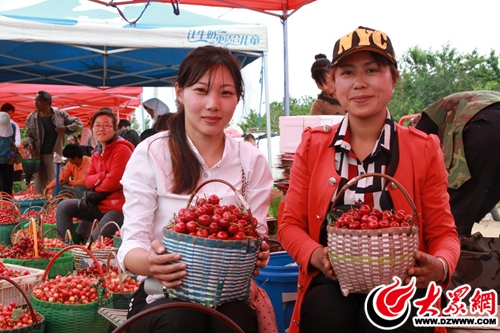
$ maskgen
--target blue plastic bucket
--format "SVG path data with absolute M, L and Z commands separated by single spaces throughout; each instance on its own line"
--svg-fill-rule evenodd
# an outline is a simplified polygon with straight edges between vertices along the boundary
M 19 200 L 20 210 L 21 210 L 21 214 L 24 214 L 27 210 L 31 210 L 40 211 L 45 204 L 47 200 L 45 199 L 27 199 L 23 200 Z
M 288 253 L 284 251 L 274 252 L 270 254 L 270 260 L 267 266 L 260 270 L 259 276 L 253 276 L 257 284 L 265 290 L 272 302 L 276 317 L 278 329 L 280 333 L 284 333 L 289 327 L 296 299 L 298 279 L 298 267 Z

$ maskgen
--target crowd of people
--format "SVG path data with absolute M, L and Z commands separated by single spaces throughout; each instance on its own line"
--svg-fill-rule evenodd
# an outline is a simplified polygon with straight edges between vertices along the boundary
M 321 92 L 311 109 L 311 115 L 343 115 L 340 124 L 305 129 L 294 159 L 284 208 L 280 217 L 277 239 L 299 266 L 297 297 L 289 332 L 330 332 L 333 326 L 339 332 L 380 332 L 367 318 L 364 305 L 367 295 L 354 293 L 344 296 L 328 256 L 326 228 L 331 221 L 330 211 L 366 204 L 381 211 L 410 210 L 409 195 L 420 215 L 419 249 L 414 256 L 416 266 L 408 268 L 406 284 L 414 277 L 417 289 L 412 299 L 424 298 L 432 282 L 446 288 L 456 267 L 460 253 L 459 235 L 471 233 L 472 224 L 485 215 L 500 200 L 499 165 L 490 145 L 500 142 L 496 129 L 500 108 L 500 93 L 490 91 L 462 92 L 445 97 L 422 111 L 418 121 L 407 127 L 397 124 L 387 107 L 400 76 L 391 39 L 383 32 L 365 27 L 359 27 L 336 41 L 331 60 L 319 53 L 310 72 Z M 1 190 L 11 194 L 15 171 L 8 158 L 13 146 L 24 147 L 27 155 L 42 160 L 34 181 L 35 191 L 45 195 L 53 194 L 55 188 L 72 193 L 74 199 L 63 200 L 58 205 L 56 215 L 57 230 L 63 235 L 68 230 L 86 237 L 97 237 L 98 230 L 90 232 L 93 221 L 98 220 L 104 236 L 112 235 L 117 227 L 104 228 L 111 220 L 121 227 L 122 242 L 117 259 L 123 271 L 143 279 L 152 275 L 165 289 L 181 286 L 188 267 L 179 261 L 180 255 L 172 252 L 162 244 L 164 226 L 186 203 L 193 190 L 205 180 L 222 179 L 234 185 L 248 201 L 258 221 L 266 221 L 273 181 L 266 157 L 257 149 L 254 135 L 237 133 L 238 140 L 233 140 L 228 129 L 237 105 L 245 97 L 240 62 L 224 47 L 206 46 L 194 49 L 182 62 L 174 86 L 177 104 L 175 113 L 156 97 L 142 103 L 154 125 L 140 134 L 131 128 L 131 121 L 117 119 L 112 110 L 104 108 L 96 111 L 86 125 L 65 111 L 52 108 L 52 96 L 44 90 L 35 95 L 36 110 L 26 118 L 26 134 L 22 143 L 19 128 L 11 119 L 15 108 L 9 103 L 2 105 L 0 115 L 0 158 Z M 144 317 L 131 327 L 131 331 L 165 331 L 174 324 L 177 332 L 226 332 L 229 327 L 205 314 L 185 308 Z M 233 301 L 216 308 L 247 332 L 261 332 L 259 312 L 245 301 Z M 180 301 L 162 295 L 148 295 L 142 283 L 130 304 L 129 317 L 160 304 Z M 373 177 L 342 190 L 349 180 L 368 173 L 383 173 L 400 182 L 409 196 L 396 190 L 383 178 Z M 264 237 L 255 266 L 255 274 L 269 262 L 269 247 L 266 242 L 267 224 L 261 223 L 257 231 Z M 238 203 L 237 196 L 223 185 L 212 183 L 209 191 L 224 197 L 226 203 Z M 433 332 L 433 327 L 415 327 L 410 315 L 398 330 L 402 332 Z M 54 153 L 64 156 L 68 161 L 59 179 L 55 180 Z M 73 227 L 73 218 L 81 220 L 77 231 Z M 412 304 L 410 311 L 415 316 L 417 309 Z

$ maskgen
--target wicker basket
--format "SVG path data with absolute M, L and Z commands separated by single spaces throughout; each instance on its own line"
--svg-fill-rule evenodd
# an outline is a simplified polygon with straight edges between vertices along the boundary
M 419 239 L 419 219 L 414 202 L 400 183 L 393 178 L 384 174 L 374 173 L 368 173 L 351 179 L 339 192 L 332 204 L 334 208 L 338 200 L 345 190 L 362 179 L 368 177 L 382 177 L 388 180 L 402 191 L 413 210 L 412 226 L 408 227 L 356 230 L 338 228 L 327 226 L 328 238 L 328 253 L 330 261 L 338 279 L 342 293 L 346 296 L 350 293 L 368 293 L 376 286 L 392 284 L 394 275 L 404 280 L 407 276 L 407 270 L 416 264 L 414 257 L 418 249 Z
M 74 257 L 74 263 L 75 269 L 82 269 L 92 265 L 93 261 L 91 257 L 89 257 L 86 251 L 82 251 L 81 248 L 74 248 L 72 250 Z M 104 262 L 108 261 L 108 256 L 111 251 L 117 253 L 118 249 L 114 247 L 110 249 L 97 249 L 91 250 L 91 248 L 93 241 L 92 237 L 90 237 L 87 247 L 93 254 L 96 258 Z M 99 220 L 94 220 L 90 233 L 92 235 L 94 228 L 97 227 L 99 231 L 99 235 L 98 238 L 101 238 L 102 231 L 99 224 Z M 103 229 L 111 225 L 115 225 L 119 229 L 120 229 L 119 225 L 115 222 L 109 221 L 104 227 Z M 115 261 L 113 258 L 113 264 Z
M 8 211 L 12 216 L 12 220 L 10 223 L 6 223 L 0 224 L 0 243 L 7 245 L 11 245 L 11 241 L 10 236 L 15 227 L 18 225 L 19 221 L 18 222 L 19 210 L 18 206 L 15 201 L 15 200 L 2 197 L 0 203 L 0 209 Z
M 25 290 L 20 286 L 18 284 L 15 280 L 6 277 L 0 276 L 0 283 L 4 284 L 5 281 L 9 283 L 21 296 L 23 303 L 21 304 L 27 304 L 31 314 L 33 323 L 32 325 L 20 328 L 9 330 L 1 330 L 1 332 L 6 333 L 29 333 L 27 332 L 36 333 L 43 333 L 45 329 L 45 317 L 40 313 L 37 314 L 42 318 L 39 322 L 38 320 L 33 307 L 27 295 Z M 4 305 L 8 305 L 7 303 L 3 303 Z M 17 305 L 20 306 L 19 302 Z
M 23 159 L 22 161 L 22 165 L 24 173 L 27 174 L 33 174 L 38 172 L 40 167 L 41 161 L 40 159 Z
M 63 304 L 43 301 L 35 298 L 31 292 L 30 299 L 34 308 L 45 316 L 47 332 L 60 332 L 83 333 L 91 332 L 100 333 L 106 333 L 109 327 L 109 323 L 105 318 L 98 314 L 99 307 L 111 307 L 111 298 L 107 297 L 100 302 L 97 301 L 86 304 Z M 59 256 L 66 254 L 65 251 L 71 250 L 75 248 L 79 248 L 83 251 L 88 251 L 85 247 L 78 245 L 72 245 L 59 252 L 50 262 L 47 267 L 50 271 L 52 265 L 54 265 Z M 98 267 L 99 274 L 102 278 L 104 274 L 96 259 L 89 250 L 87 253 L 94 261 Z M 46 281 L 47 277 L 47 271 L 42 277 L 42 281 Z
M 170 297 L 190 301 L 214 308 L 223 303 L 238 300 L 247 300 L 249 295 L 250 279 L 255 266 L 262 238 L 244 240 L 240 241 L 234 240 L 222 240 L 203 238 L 174 232 L 164 227 L 164 247 L 171 253 L 177 253 L 181 255 L 181 261 L 187 264 L 187 276 L 183 279 L 183 283 L 180 287 L 168 289 Z M 249 205 L 240 193 L 230 184 L 224 180 L 214 179 L 201 183 L 191 196 L 188 202 L 188 207 L 198 191 L 205 185 L 212 182 L 220 182 L 225 184 L 233 190 L 250 216 L 250 221 L 254 221 Z
M 131 292 L 127 293 L 123 292 L 123 272 L 118 264 L 115 265 L 118 267 L 118 274 L 120 281 L 120 293 L 111 293 L 112 303 L 112 308 L 117 309 L 128 309 L 131 300 L 135 292 Z M 108 275 L 112 264 L 111 261 L 112 257 L 116 263 L 118 262 L 117 257 L 115 252 L 110 252 L 108 255 L 107 263 L 106 267 Z
M 28 219 L 23 219 L 21 220 L 12 228 L 10 236 L 10 243 L 12 244 L 19 241 L 22 236 L 28 236 L 32 235 L 32 229 L 31 231 L 29 227 L 31 222 L 32 217 Z M 38 222 L 36 225 L 37 233 L 39 234 L 43 234 L 42 229 Z

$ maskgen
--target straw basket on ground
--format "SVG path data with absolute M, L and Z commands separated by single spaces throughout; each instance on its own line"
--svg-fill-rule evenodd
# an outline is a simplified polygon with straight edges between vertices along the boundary
M 85 251 L 82 251 L 81 248 L 73 248 L 72 252 L 74 256 L 74 263 L 75 269 L 82 269 L 88 266 L 92 266 L 93 262 L 92 258 L 87 255 L 89 254 Z M 115 247 L 108 247 L 100 249 L 96 249 L 92 246 L 95 241 L 92 236 L 91 236 L 88 243 L 86 246 L 93 254 L 96 258 L 105 263 L 108 259 L 109 252 L 116 252 L 119 250 Z M 98 220 L 94 220 L 90 233 L 91 235 L 96 227 L 99 229 L 98 239 L 102 245 L 102 239 L 102 230 L 109 227 L 115 225 L 120 231 L 120 226 L 116 222 L 110 221 L 101 229 L 100 225 Z M 115 262 L 114 258 L 112 262 Z
M 163 243 L 168 252 L 181 254 L 181 261 L 187 263 L 187 275 L 183 280 L 183 284 L 176 288 L 169 288 L 169 294 L 171 298 L 177 298 L 197 303 L 214 308 L 223 303 L 236 300 L 248 300 L 251 274 L 254 269 L 262 238 L 249 238 L 242 240 L 225 240 L 204 238 L 176 232 L 168 228 L 164 228 L 164 239 Z M 187 207 L 189 207 L 197 192 L 205 185 L 212 182 L 220 182 L 230 187 L 235 193 L 241 202 L 243 211 L 250 215 L 253 231 L 256 227 L 249 205 L 241 194 L 228 182 L 218 179 L 213 179 L 200 184 L 195 190 L 188 201 Z
M 382 177 L 402 191 L 412 208 L 412 214 L 411 225 L 404 227 L 392 227 L 381 229 L 357 229 L 339 228 L 329 225 L 327 229 L 328 237 L 328 253 L 330 261 L 339 281 L 342 293 L 346 296 L 350 293 L 368 293 L 374 288 L 381 285 L 388 285 L 394 282 L 393 277 L 398 277 L 403 281 L 407 276 L 407 270 L 415 264 L 414 256 L 418 249 L 419 219 L 414 202 L 401 184 L 391 177 L 384 174 L 374 173 L 368 173 L 351 179 L 339 192 L 332 204 L 333 209 L 342 195 L 347 189 L 360 180 L 367 177 Z

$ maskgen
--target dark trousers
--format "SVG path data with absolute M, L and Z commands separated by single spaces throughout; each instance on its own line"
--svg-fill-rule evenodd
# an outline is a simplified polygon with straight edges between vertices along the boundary
M 165 311 L 152 314 L 142 319 L 131 325 L 128 331 L 132 333 L 139 332 L 206 333 L 232 333 L 234 331 L 221 321 L 207 314 L 191 309 L 180 308 L 178 309 L 170 309 Z M 251 309 L 247 304 L 241 301 L 236 301 L 223 304 L 217 307 L 217 311 L 225 315 L 235 322 L 245 333 L 258 333 L 258 323 L 255 310 Z M 129 310 L 128 317 L 129 318 L 138 313 L 154 306 L 174 302 L 184 302 L 176 299 L 172 300 L 167 297 L 148 304 L 146 302 L 147 295 L 144 290 L 144 283 L 142 283 L 132 299 L 132 306 Z
M 351 333 L 387 332 L 387 330 L 382 330 L 372 325 L 366 316 L 364 304 L 367 295 L 363 294 L 349 294 L 346 298 L 341 292 L 339 283 L 335 281 L 329 280 L 321 274 L 318 274 L 312 282 L 304 298 L 301 309 L 300 330 L 301 333 L 329 333 L 334 332 Z M 412 307 L 410 314 L 407 321 L 393 332 L 432 333 L 434 328 L 414 328 L 412 318 L 416 315 L 417 309 Z M 425 290 L 418 289 L 413 298 L 417 299 L 425 296 Z
M 14 173 L 13 180 L 16 181 L 22 181 L 23 179 L 23 171 L 21 170 L 16 170 L 18 171 L 14 171 Z
M 56 229 L 64 236 L 67 230 L 70 230 L 72 236 L 74 236 L 73 218 L 81 219 L 77 232 L 79 234 L 86 238 L 89 238 L 91 226 L 95 218 L 99 220 L 99 224 L 101 228 L 103 237 L 111 237 L 117 229 L 117 227 L 113 225 L 104 228 L 107 223 L 111 221 L 116 222 L 121 227 L 124 217 L 122 212 L 114 210 L 102 213 L 96 205 L 88 204 L 83 200 L 79 199 L 67 199 L 58 203 L 56 213 Z M 92 235 L 94 240 L 98 238 L 98 228 L 95 228 Z
M 11 164 L 0 164 L 0 191 L 8 193 L 10 195 L 12 195 L 13 179 L 14 172 L 13 165 Z
M 495 106 L 486 108 L 478 113 L 467 123 L 463 133 L 463 138 L 465 155 L 471 176 L 471 178 L 458 189 L 449 189 L 451 210 L 457 226 L 457 232 L 460 234 L 471 234 L 474 223 L 480 221 L 487 213 L 491 211 L 500 200 L 500 104 Z

